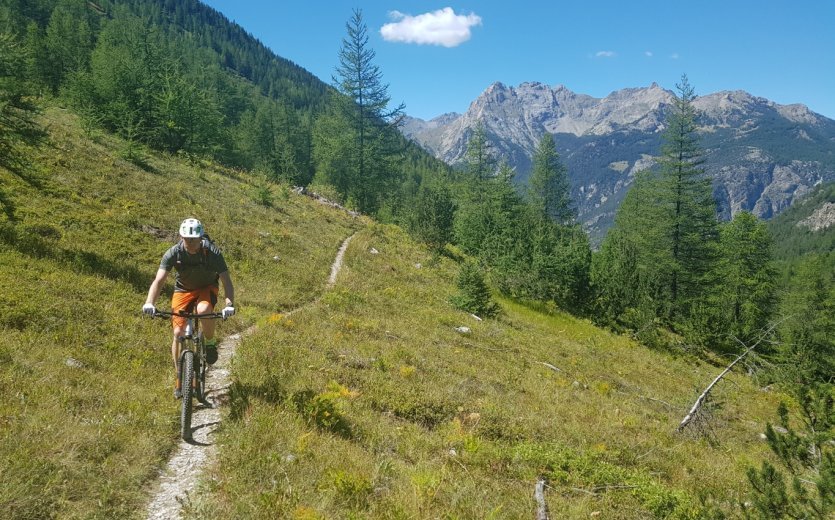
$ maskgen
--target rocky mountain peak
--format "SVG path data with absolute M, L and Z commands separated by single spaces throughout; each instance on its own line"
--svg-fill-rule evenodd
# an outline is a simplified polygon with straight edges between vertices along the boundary
M 496 81 L 473 101 L 465 114 L 446 114 L 430 121 L 410 120 L 403 128 L 404 133 L 450 165 L 465 159 L 468 139 L 476 125 L 483 124 L 495 152 L 517 170 L 517 181 L 524 182 L 530 170 L 532 156 L 543 134 L 553 134 L 563 160 L 569 171 L 580 219 L 591 229 L 605 230 L 636 172 L 652 166 L 660 150 L 661 136 L 668 108 L 676 96 L 654 82 L 648 86 L 620 89 L 600 98 L 574 92 L 563 85 L 550 86 L 532 80 L 513 87 Z M 698 112 L 707 172 L 714 179 L 715 193 L 724 219 L 743 209 L 768 219 L 790 206 L 792 201 L 803 196 L 815 183 L 835 180 L 835 122 L 812 112 L 803 105 L 781 105 L 741 90 L 727 90 L 697 97 L 693 103 Z

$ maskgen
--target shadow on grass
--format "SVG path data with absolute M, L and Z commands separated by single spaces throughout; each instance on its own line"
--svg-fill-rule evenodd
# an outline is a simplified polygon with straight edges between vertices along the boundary
M 286 397 L 286 392 L 276 377 L 270 376 L 262 385 L 253 385 L 245 384 L 235 381 L 230 385 L 228 393 L 230 412 L 230 420 L 237 422 L 247 415 L 252 399 L 257 399 L 270 404 L 278 404 L 284 401 Z
M 4 190 L 0 186 L 0 204 L 9 222 L 16 222 L 16 213 L 15 215 L 16 208 L 12 200 L 8 196 Z
M 62 248 L 55 245 L 54 239 L 56 234 L 60 235 L 60 231 L 53 228 L 43 229 L 25 229 L 8 223 L 4 224 L 0 223 L 0 243 L 4 243 L 21 253 L 32 258 L 49 259 L 58 262 L 79 273 L 104 276 L 110 279 L 127 283 L 140 292 L 145 292 L 149 283 L 150 275 L 132 266 L 121 265 L 96 253 Z

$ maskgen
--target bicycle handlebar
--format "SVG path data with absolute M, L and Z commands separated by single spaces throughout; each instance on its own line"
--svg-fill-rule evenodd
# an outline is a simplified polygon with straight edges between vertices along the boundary
M 181 312 L 159 311 L 155 311 L 152 317 L 166 318 L 171 317 L 193 318 L 208 319 L 225 319 L 222 313 L 214 313 L 198 314 Z

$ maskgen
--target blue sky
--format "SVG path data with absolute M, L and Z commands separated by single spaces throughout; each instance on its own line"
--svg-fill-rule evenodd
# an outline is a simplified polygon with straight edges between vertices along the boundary
M 330 84 L 347 22 L 354 8 L 361 8 L 376 58 L 394 103 L 405 102 L 408 115 L 428 119 L 447 112 L 463 112 L 482 91 L 497 80 L 513 87 L 529 80 L 554 86 L 561 84 L 575 92 L 601 97 L 623 88 L 648 86 L 653 82 L 671 90 L 685 72 L 699 95 L 725 90 L 743 90 L 781 104 L 802 103 L 826 117 L 835 118 L 835 0 L 704 0 L 697 2 L 655 1 L 475 0 L 434 2 L 403 0 L 342 1 L 208 0 L 207 4 L 223 13 L 281 56 L 295 62 Z

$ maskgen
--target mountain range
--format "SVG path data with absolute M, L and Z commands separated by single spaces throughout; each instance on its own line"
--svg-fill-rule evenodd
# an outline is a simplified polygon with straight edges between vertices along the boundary
M 672 106 L 674 93 L 654 83 L 648 87 L 621 89 L 601 98 L 573 92 L 562 85 L 552 87 L 533 81 L 514 87 L 495 82 L 472 102 L 465 114 L 448 113 L 427 121 L 409 117 L 405 121 L 401 132 L 450 165 L 460 164 L 465 159 L 468 140 L 477 124 L 482 124 L 496 156 L 516 169 L 516 181 L 524 183 L 530 173 L 532 154 L 545 132 L 553 134 L 562 161 L 568 169 L 572 195 L 580 220 L 594 239 L 599 239 L 610 226 L 617 208 L 637 172 L 653 166 L 660 150 L 666 115 Z M 705 169 L 714 181 L 714 191 L 721 217 L 727 219 L 739 211 L 748 211 L 766 219 L 778 214 L 819 184 L 835 180 L 835 121 L 813 112 L 802 104 L 782 105 L 738 90 L 719 92 L 697 97 L 693 103 L 699 113 L 700 141 L 705 153 Z

